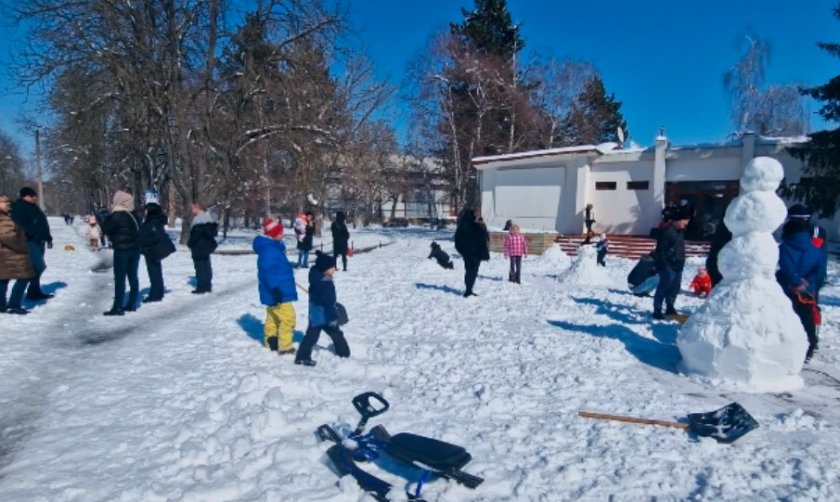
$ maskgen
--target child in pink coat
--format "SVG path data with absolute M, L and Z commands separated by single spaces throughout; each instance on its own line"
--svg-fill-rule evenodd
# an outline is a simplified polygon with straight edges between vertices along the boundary
M 521 261 L 523 256 L 527 255 L 528 251 L 527 242 L 525 238 L 520 232 L 520 227 L 516 224 L 512 224 L 508 233 L 505 237 L 504 248 L 504 256 L 510 259 L 510 266 L 509 281 L 520 284 L 521 272 Z

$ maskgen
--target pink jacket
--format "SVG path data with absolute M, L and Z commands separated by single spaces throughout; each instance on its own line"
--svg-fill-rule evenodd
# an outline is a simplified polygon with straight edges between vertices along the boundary
M 523 256 L 528 254 L 527 242 L 525 238 L 522 234 L 514 234 L 510 233 L 505 236 L 504 249 L 504 257 L 517 256 Z

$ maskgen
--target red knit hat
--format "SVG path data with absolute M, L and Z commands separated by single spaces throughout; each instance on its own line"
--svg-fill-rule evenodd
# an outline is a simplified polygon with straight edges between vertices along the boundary
M 272 238 L 276 238 L 282 235 L 284 229 L 281 223 L 270 218 L 266 218 L 263 222 L 263 231 L 265 235 Z

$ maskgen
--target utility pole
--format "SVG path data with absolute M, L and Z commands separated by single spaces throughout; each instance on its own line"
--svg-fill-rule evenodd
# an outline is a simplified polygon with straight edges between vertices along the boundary
M 38 200 L 39 207 L 43 210 L 45 209 L 41 163 L 40 140 L 39 128 L 35 130 L 36 155 L 36 176 Z

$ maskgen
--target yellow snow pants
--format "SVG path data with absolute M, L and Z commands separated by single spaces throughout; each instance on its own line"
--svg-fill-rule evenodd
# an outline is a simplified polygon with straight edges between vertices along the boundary
M 296 325 L 296 313 L 292 302 L 285 302 L 266 308 L 266 318 L 264 326 L 264 346 L 269 347 L 268 340 L 273 337 L 279 337 L 278 344 L 278 350 L 282 351 L 293 348 L 293 332 Z

